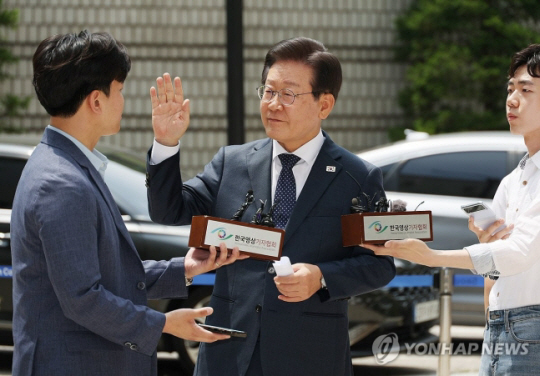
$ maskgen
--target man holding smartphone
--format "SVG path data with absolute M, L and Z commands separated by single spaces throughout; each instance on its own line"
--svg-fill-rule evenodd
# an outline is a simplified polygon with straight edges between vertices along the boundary
M 534 44 L 515 54 L 510 65 L 507 92 L 506 111 L 511 133 L 523 135 L 528 152 L 516 169 L 503 179 L 493 199 L 493 210 L 500 219 L 484 230 L 476 226 L 472 216 L 469 220 L 469 228 L 476 233 L 481 243 L 458 250 L 443 251 L 430 249 L 425 243 L 412 239 L 388 242 L 383 246 L 365 245 L 379 255 L 388 255 L 431 266 L 472 269 L 478 274 L 490 277 L 494 282 L 486 282 L 486 291 L 493 285 L 489 294 L 489 311 L 487 315 L 487 327 L 484 338 L 484 347 L 491 351 L 483 351 L 480 375 L 537 375 L 540 364 L 540 290 L 536 287 L 540 281 L 540 155 L 540 64 L 540 44 Z M 497 232 L 498 227 L 505 222 L 511 225 Z M 508 351 L 512 348 L 518 351 Z
M 191 278 L 243 258 L 236 247 L 229 257 L 222 243 L 219 256 L 214 246 L 208 251 L 192 248 L 184 258 L 173 258 L 168 261 L 141 260 L 114 200 L 104 180 L 108 159 L 95 148 L 101 137 L 119 132 L 124 104 L 122 89 L 132 64 L 124 45 L 107 33 L 84 32 L 50 36 L 40 43 L 33 57 L 33 82 L 38 99 L 50 116 L 49 125 L 25 166 L 16 191 L 11 218 L 11 245 L 13 265 L 13 375 L 156 376 L 157 372 L 157 346 L 163 332 L 192 341 L 211 342 L 228 339 L 227 335 L 211 333 L 196 325 L 196 320 L 212 314 L 212 308 L 178 309 L 164 313 L 149 309 L 147 299 L 186 298 Z

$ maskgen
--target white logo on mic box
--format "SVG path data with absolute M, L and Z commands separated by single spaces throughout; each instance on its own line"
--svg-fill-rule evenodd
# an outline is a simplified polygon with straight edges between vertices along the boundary
M 365 241 L 378 240 L 398 239 L 413 238 L 429 238 L 431 233 L 430 222 L 430 218 L 428 214 L 410 214 L 406 215 L 364 216 L 364 221 Z
M 240 251 L 259 254 L 273 257 L 277 257 L 279 253 L 281 237 L 281 233 L 256 228 L 209 220 L 204 240 L 205 244 L 217 246 L 221 243 L 225 243 L 228 248 L 238 247 Z

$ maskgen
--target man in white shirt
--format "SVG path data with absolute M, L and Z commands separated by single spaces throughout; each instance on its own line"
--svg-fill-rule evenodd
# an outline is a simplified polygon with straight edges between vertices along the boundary
M 432 250 L 425 243 L 411 239 L 387 242 L 384 247 L 366 246 L 377 254 L 388 255 L 431 266 L 443 266 L 470 269 L 497 282 L 486 282 L 487 291 L 492 286 L 489 296 L 488 324 L 484 339 L 484 347 L 480 375 L 536 375 L 540 366 L 540 289 L 536 288 L 540 280 L 540 194 L 540 76 L 540 44 L 534 44 L 515 54 L 511 63 L 507 88 L 506 111 L 511 133 L 523 135 L 528 152 L 515 170 L 503 179 L 494 197 L 493 208 L 500 219 L 484 231 L 474 225 L 472 217 L 469 221 L 469 228 L 476 233 L 481 243 L 467 247 L 462 250 Z M 509 225 L 506 229 L 493 233 L 504 221 Z
M 268 138 L 245 144 L 221 148 L 202 173 L 184 183 L 181 178 L 179 166 L 179 142 L 189 123 L 189 101 L 184 99 L 179 77 L 173 84 L 168 73 L 157 80 L 159 95 L 151 88 L 155 141 L 148 160 L 148 188 L 150 211 L 153 220 L 167 224 L 189 224 L 193 215 L 210 215 L 230 219 L 242 203 L 247 192 L 252 190 L 256 202 L 277 203 L 274 219 L 277 227 L 285 228 L 283 255 L 290 258 L 295 274 L 278 278 L 270 261 L 244 260 L 217 270 L 211 305 L 215 313 L 206 320 L 212 325 L 230 327 L 247 332 L 247 339 L 234 338 L 225 344 L 201 344 L 195 375 L 245 376 L 277 375 L 284 376 L 308 375 L 312 376 L 353 375 L 348 337 L 347 298 L 382 287 L 395 276 L 395 267 L 391 258 L 374 256 L 372 252 L 362 247 L 343 247 L 341 235 L 341 215 L 350 213 L 351 199 L 366 194 L 376 199 L 384 195 L 381 170 L 336 145 L 320 127 L 332 110 L 342 82 L 340 61 L 318 41 L 300 37 L 278 42 L 266 55 L 259 94 L 261 118 Z M 241 220 L 249 222 L 258 207 L 251 204 Z

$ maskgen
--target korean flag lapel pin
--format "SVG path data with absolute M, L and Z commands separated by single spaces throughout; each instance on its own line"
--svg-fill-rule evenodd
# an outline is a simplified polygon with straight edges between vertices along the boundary
M 326 172 L 330 172 L 334 173 L 336 171 L 336 167 L 334 166 L 326 166 Z

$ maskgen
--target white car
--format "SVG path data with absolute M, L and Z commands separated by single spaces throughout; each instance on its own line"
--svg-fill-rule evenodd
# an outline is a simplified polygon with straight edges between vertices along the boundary
M 388 198 L 392 200 L 400 199 L 406 202 L 408 212 L 417 209 L 432 211 L 434 240 L 429 246 L 436 249 L 460 249 L 465 246 L 477 243 L 477 237 L 467 228 L 467 216 L 461 209 L 462 205 L 483 201 L 489 205 L 502 178 L 512 171 L 526 152 L 526 148 L 521 136 L 512 135 L 508 132 L 468 132 L 429 136 L 425 133 L 408 131 L 408 139 L 361 152 L 357 155 L 381 168 L 384 176 L 384 185 Z M 465 286 L 455 286 L 452 300 L 452 323 L 460 325 L 485 325 L 485 319 L 483 304 L 483 289 L 475 278 L 467 278 L 471 273 L 465 270 L 454 270 L 456 284 L 465 281 Z

